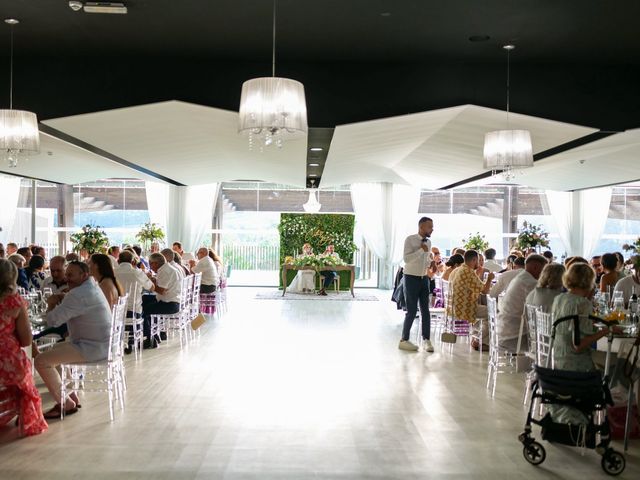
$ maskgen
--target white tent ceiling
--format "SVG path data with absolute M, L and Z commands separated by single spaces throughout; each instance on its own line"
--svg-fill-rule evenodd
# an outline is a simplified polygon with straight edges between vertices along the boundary
M 176 101 L 160 103 L 49 120 L 44 124 L 141 167 L 141 172 L 41 132 L 41 154 L 20 163 L 16 169 L 0 168 L 8 173 L 72 184 L 107 178 L 139 178 L 145 180 L 156 180 L 155 176 L 145 174 L 145 169 L 186 185 L 235 180 L 257 180 L 297 186 L 304 186 L 307 142 L 304 138 L 286 142 L 282 149 L 272 148 L 249 150 L 247 138 L 237 134 L 237 113 Z M 340 126 L 335 131 L 322 177 L 321 188 L 358 182 L 387 182 L 408 184 L 431 189 L 438 189 L 483 173 L 482 154 L 484 135 L 487 131 L 506 127 L 505 112 L 472 105 L 462 106 Z M 629 182 L 640 178 L 636 172 L 640 148 L 640 129 L 611 136 L 535 162 L 534 167 L 523 171 L 513 182 L 542 189 L 569 190 Z M 511 113 L 510 128 L 523 128 L 531 131 L 535 154 L 593 133 L 594 129 Z M 465 186 L 496 183 L 496 178 L 484 178 Z
M 482 155 L 485 132 L 507 128 L 506 115 L 503 111 L 470 105 L 456 107 L 340 126 L 336 127 L 322 178 L 321 187 L 359 182 L 392 182 L 409 184 L 430 189 L 438 189 L 480 174 L 484 172 Z M 512 113 L 509 116 L 510 128 L 530 130 L 535 154 L 595 132 L 595 129 Z
M 306 168 L 305 164 L 307 143 L 306 138 L 290 140 L 280 150 L 275 147 L 265 148 L 262 153 L 257 146 L 250 152 L 248 138 L 237 133 L 239 113 L 176 101 L 159 103 L 48 120 L 43 123 L 139 166 L 186 185 L 194 185 L 243 179 L 283 183 L 298 186 L 305 186 Z
M 615 184 L 626 183 L 640 179 L 640 128 L 620 133 L 535 162 L 533 168 L 525 169 L 516 177 L 515 182 L 529 186 L 543 189 L 565 191 L 584 189 Z
M 17 168 L 7 168 L 4 163 L 1 168 L 3 172 L 21 176 L 37 178 L 54 182 L 71 184 L 87 182 L 105 178 L 139 178 L 147 180 L 154 179 L 135 170 L 95 154 L 40 131 L 40 153 L 19 162 Z

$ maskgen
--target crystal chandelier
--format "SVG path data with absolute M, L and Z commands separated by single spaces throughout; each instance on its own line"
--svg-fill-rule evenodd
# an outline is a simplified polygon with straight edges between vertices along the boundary
M 31 112 L 13 109 L 13 26 L 20 22 L 15 19 L 5 19 L 5 22 L 11 26 L 10 76 L 10 84 L 9 109 L 0 109 L 0 151 L 3 157 L 7 160 L 9 167 L 17 167 L 19 159 L 24 158 L 30 155 L 39 153 L 39 138 L 38 123 L 36 115 Z
M 308 213 L 318 213 L 321 208 L 321 204 L 319 203 L 318 192 L 318 188 L 314 188 L 315 179 L 311 179 L 311 187 L 312 188 L 308 189 L 309 193 L 309 197 L 307 202 L 303 206 L 304 211 Z
M 318 200 L 317 193 L 318 195 L 318 188 L 310 188 L 309 191 L 309 197 L 307 202 L 303 206 L 304 211 L 308 213 L 317 213 L 321 210 L 321 205 Z
M 504 179 L 508 181 L 512 180 L 520 169 L 531 167 L 533 166 L 533 158 L 531 137 L 529 131 L 525 130 L 508 130 L 509 124 L 510 98 L 510 52 L 516 47 L 512 45 L 506 45 L 503 47 L 507 52 L 507 130 L 492 131 L 485 134 L 483 157 L 484 155 L 484 168 L 492 171 L 492 175 L 497 175 L 499 171 Z
M 306 104 L 303 84 L 297 81 L 285 78 L 275 77 L 276 14 L 276 0 L 274 0 L 273 11 L 272 77 L 253 78 L 243 83 L 240 103 L 238 132 L 249 134 L 249 145 L 252 150 L 256 137 L 262 148 L 274 144 L 280 149 L 285 139 L 307 134 L 307 125 Z

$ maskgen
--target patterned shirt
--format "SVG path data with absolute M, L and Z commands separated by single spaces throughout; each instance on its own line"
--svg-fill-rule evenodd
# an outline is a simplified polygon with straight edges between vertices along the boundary
M 476 321 L 476 314 L 479 296 L 485 286 L 472 268 L 465 264 L 453 271 L 449 279 L 449 286 L 451 293 L 451 300 L 447 306 L 448 314 L 453 316 L 458 319 L 473 323 Z

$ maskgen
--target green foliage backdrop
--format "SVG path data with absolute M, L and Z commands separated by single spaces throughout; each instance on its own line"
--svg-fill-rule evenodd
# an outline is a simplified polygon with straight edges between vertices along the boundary
M 285 257 L 300 254 L 304 243 L 310 243 L 315 254 L 323 253 L 327 245 L 333 244 L 336 252 L 344 262 L 351 264 L 353 260 L 353 255 L 357 248 L 353 240 L 353 235 L 356 216 L 348 214 L 295 214 L 281 213 L 278 229 L 280 234 L 280 266 L 284 263 Z M 341 289 L 349 289 L 350 272 L 339 272 L 341 279 Z M 291 278 L 287 279 L 288 284 L 296 273 L 289 271 Z

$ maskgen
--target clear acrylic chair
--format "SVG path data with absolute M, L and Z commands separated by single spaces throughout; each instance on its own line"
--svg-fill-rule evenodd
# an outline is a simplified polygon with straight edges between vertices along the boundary
M 526 304 L 524 312 L 525 316 L 528 334 L 528 350 L 525 354 L 532 359 L 532 364 L 531 368 L 527 373 L 525 377 L 525 389 L 523 401 L 524 406 L 528 404 L 532 387 L 536 377 L 535 374 L 535 365 L 537 362 L 537 346 L 536 313 L 539 308 L 538 306 Z
M 60 364 L 61 374 L 61 402 L 63 406 L 68 394 L 82 392 L 107 392 L 109 399 L 110 420 L 114 421 L 114 408 L 116 401 L 119 401 L 120 408 L 124 410 L 124 376 L 123 353 L 124 320 L 126 315 L 126 300 L 115 305 L 112 310 L 111 327 L 107 359 L 95 362 Z M 64 419 L 64 408 L 61 408 L 61 419 Z
M 184 278 L 181 283 L 181 290 L 179 300 L 179 307 L 178 312 L 171 314 L 155 314 L 150 316 L 150 329 L 152 338 L 160 335 L 160 333 L 165 333 L 167 338 L 177 330 L 179 334 L 181 349 L 184 341 L 184 345 L 188 345 L 189 335 L 187 331 L 187 326 L 190 322 L 188 320 L 190 313 L 189 299 L 193 286 L 193 275 L 189 275 Z
M 142 356 L 144 337 L 144 322 L 141 309 L 139 309 L 137 300 L 141 293 L 141 288 L 137 282 L 130 289 L 128 293 L 128 300 L 132 305 L 131 311 L 132 313 L 132 318 L 125 318 L 125 329 L 127 333 L 127 344 L 129 344 L 131 339 L 134 353 L 134 357 L 137 361 Z
M 492 398 L 495 394 L 498 373 L 515 373 L 517 370 L 517 366 L 514 353 L 500 347 L 499 338 L 499 334 L 497 328 L 497 300 L 489 296 L 487 298 L 487 304 L 489 328 L 489 357 L 487 377 L 487 390 L 489 388 Z

